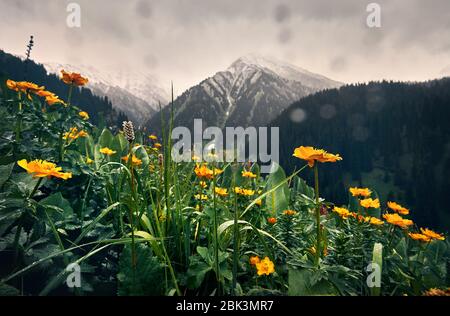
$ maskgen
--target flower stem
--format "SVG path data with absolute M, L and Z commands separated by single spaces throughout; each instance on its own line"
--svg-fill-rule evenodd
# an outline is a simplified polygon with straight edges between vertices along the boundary
M 320 217 L 320 213 L 319 192 L 319 185 L 318 168 L 317 161 L 314 165 L 314 175 L 315 189 L 316 211 L 316 254 L 315 263 L 318 267 L 320 258 L 321 252 L 321 236 Z

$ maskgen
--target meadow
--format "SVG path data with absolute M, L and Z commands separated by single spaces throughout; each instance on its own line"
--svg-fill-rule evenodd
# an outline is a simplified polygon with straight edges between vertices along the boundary
M 190 296 L 223 295 L 346 295 L 354 296 L 450 295 L 448 265 L 450 253 L 448 237 L 430 227 L 419 227 L 408 217 L 414 211 L 393 201 L 383 201 L 374 188 L 347 188 L 348 204 L 339 206 L 320 197 L 320 192 L 328 183 L 318 183 L 322 164 L 339 164 L 345 157 L 302 144 L 291 150 L 298 163 L 296 170 L 287 176 L 281 167 L 267 176 L 262 175 L 257 163 L 218 162 L 213 152 L 209 163 L 194 155 L 191 162 L 174 162 L 171 157 L 173 121 L 162 122 L 161 135 L 147 134 L 135 129 L 132 122 L 126 121 L 118 132 L 90 124 L 89 114 L 71 103 L 72 92 L 88 83 L 88 77 L 62 70 L 61 79 L 67 86 L 67 96 L 58 96 L 36 83 L 9 80 L 1 83 L 2 95 L 0 113 L 4 121 L 1 127 L 0 150 L 0 295 L 167 295 Z M 314 183 L 306 183 L 302 175 L 313 174 Z

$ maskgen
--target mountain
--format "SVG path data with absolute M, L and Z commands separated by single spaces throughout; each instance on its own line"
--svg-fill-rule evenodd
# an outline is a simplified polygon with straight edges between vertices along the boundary
M 40 85 L 44 85 L 48 90 L 54 92 L 62 98 L 66 99 L 68 91 L 68 87 L 55 74 L 48 74 L 45 68 L 41 65 L 30 60 L 26 62 L 21 58 L 0 50 L 0 77 L 3 86 L 6 79 L 10 79 L 18 81 L 25 80 L 33 82 Z M 111 102 L 107 98 L 94 95 L 90 89 L 84 87 L 80 89 L 74 89 L 72 96 L 71 103 L 77 106 L 81 109 L 89 113 L 90 119 L 93 124 L 101 124 L 105 123 L 112 128 L 116 128 L 121 125 L 122 121 L 128 118 L 120 111 L 116 111 L 112 106 Z
M 54 63 L 44 63 L 43 65 L 48 73 L 53 73 L 59 75 L 61 69 L 65 69 L 66 71 L 77 72 L 89 78 L 89 82 L 88 86 L 95 95 L 108 98 L 112 103 L 113 107 L 125 113 L 138 126 L 151 117 L 158 109 L 159 102 L 163 105 L 167 104 L 169 99 L 168 92 L 162 88 L 157 79 L 148 73 L 131 71 L 126 72 L 122 71 L 109 72 L 101 71 L 91 66 L 78 65 L 78 66 Z
M 264 126 L 278 115 L 291 103 L 305 96 L 321 90 L 338 87 L 342 84 L 320 75 L 315 74 L 290 64 L 277 60 L 253 54 L 240 58 L 231 64 L 226 70 L 218 72 L 213 76 L 190 88 L 174 101 L 174 126 L 182 126 L 191 127 L 195 118 L 202 118 L 205 126 Z M 147 122 L 146 127 L 151 130 L 156 131 L 160 128 L 160 115 L 156 114 Z M 169 106 L 163 110 L 163 115 L 167 120 L 169 116 Z
M 450 193 L 450 126 L 447 121 L 450 116 L 450 78 L 421 83 L 386 82 L 352 85 L 317 93 L 304 98 L 293 104 L 269 125 L 279 127 L 280 137 L 280 163 L 286 170 L 291 171 L 302 166 L 303 162 L 292 156 L 294 148 L 302 145 L 323 148 L 333 153 L 340 153 L 344 161 L 332 164 L 321 164 L 319 172 L 322 196 L 339 204 L 347 203 L 348 190 L 350 186 L 362 186 L 375 189 L 383 202 L 394 200 L 410 208 L 412 218 L 423 226 L 439 226 L 446 230 L 450 225 L 450 213 L 447 206 Z M 307 178 L 309 184 L 314 183 L 309 169 L 302 172 L 301 176 Z

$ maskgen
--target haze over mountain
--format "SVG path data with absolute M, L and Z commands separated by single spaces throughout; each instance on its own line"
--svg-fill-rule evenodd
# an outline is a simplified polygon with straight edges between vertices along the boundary
M 303 69 L 285 62 L 255 54 L 251 54 L 238 59 L 229 66 L 226 70 L 218 72 L 213 76 L 204 80 L 186 91 L 174 101 L 174 126 L 185 126 L 191 129 L 194 118 L 202 118 L 205 126 L 264 126 L 278 115 L 290 104 L 305 96 L 321 90 L 339 87 L 341 83 Z M 146 127 L 157 132 L 160 127 L 160 115 L 156 114 L 147 122 Z M 168 118 L 169 112 L 169 107 L 162 110 L 165 117 Z
M 92 90 L 93 94 L 99 96 L 103 97 L 107 96 L 115 108 L 123 112 L 139 126 L 141 124 L 150 118 L 158 109 L 158 102 L 163 106 L 168 103 L 169 97 L 168 91 L 163 89 L 157 78 L 148 73 L 131 71 L 119 71 L 109 72 L 101 71 L 92 66 L 80 65 L 73 65 L 54 63 L 44 63 L 43 65 L 48 73 L 60 74 L 61 69 L 65 69 L 66 71 L 77 72 L 89 78 L 89 82 L 86 87 Z

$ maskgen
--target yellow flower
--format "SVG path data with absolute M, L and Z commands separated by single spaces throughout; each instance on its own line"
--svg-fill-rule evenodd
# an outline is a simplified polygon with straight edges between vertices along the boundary
M 131 161 L 133 166 L 138 166 L 142 165 L 142 160 L 138 158 L 133 154 L 132 157 Z M 129 155 L 122 157 L 121 159 L 125 162 L 127 163 L 129 159 Z
M 380 204 L 379 199 L 376 199 L 368 198 L 360 201 L 360 205 L 364 207 L 365 208 L 379 208 L 380 206 Z
M 413 225 L 413 221 L 411 220 L 402 218 L 401 216 L 396 213 L 391 213 L 393 214 L 386 213 L 388 214 L 384 214 L 383 217 L 387 222 L 391 224 L 399 227 L 404 229 L 408 227 L 409 226 Z
M 256 262 L 256 267 L 258 276 L 260 276 L 264 274 L 267 275 L 269 275 L 275 272 L 274 265 L 274 263 L 267 257 L 266 257 L 262 260 L 260 260 L 257 264 Z
M 226 188 L 215 187 L 215 193 L 220 196 L 223 197 L 227 196 L 228 194 L 228 193 Z
M 257 264 L 261 261 L 259 257 L 257 256 L 253 256 L 249 258 L 251 259 L 249 260 L 251 265 L 255 265 L 256 267 L 256 263 Z
M 86 157 L 86 163 L 89 164 L 93 163 L 94 161 L 88 157 Z
M 353 214 L 348 210 L 348 209 L 340 207 L 336 207 L 336 205 L 333 209 L 333 212 L 337 213 L 341 218 L 346 219 Z
M 242 171 L 242 176 L 248 178 L 256 178 L 256 174 L 255 174 L 250 171 Z
M 196 194 L 194 197 L 195 199 L 200 200 L 208 200 L 208 196 L 204 194 Z
M 239 187 L 235 187 L 235 193 L 239 194 L 240 195 L 246 196 L 250 196 L 255 194 L 255 191 L 250 189 L 247 189 Z
M 158 143 L 154 143 L 153 147 L 154 145 L 154 148 L 159 149 L 162 147 L 162 144 Z
M 110 156 L 116 153 L 116 151 L 114 151 L 107 147 L 102 148 L 100 149 L 100 153 L 102 153 L 108 156 Z
M 79 114 L 79 116 L 83 118 L 84 120 L 88 120 L 89 119 L 89 115 L 88 113 L 84 111 L 80 111 Z
M 201 164 L 197 164 L 195 169 L 194 170 L 195 173 L 197 177 L 201 179 L 203 178 L 208 179 L 212 179 L 213 177 L 213 170 L 209 169 L 205 164 L 199 165 Z
M 278 220 L 274 217 L 269 217 L 267 220 L 269 224 L 270 224 L 274 225 L 277 221 Z
M 84 77 L 83 77 L 78 73 L 69 73 L 63 70 L 61 70 L 61 75 L 62 73 L 61 80 L 68 85 L 83 86 L 87 83 L 88 83 L 88 79 Z
M 423 234 L 417 233 L 408 233 L 408 234 L 411 239 L 423 242 L 430 242 L 431 240 L 431 238 L 430 237 Z
M 316 149 L 312 147 L 308 146 L 299 146 L 301 147 L 295 148 L 293 156 L 303 160 L 307 160 L 309 167 L 313 167 L 316 161 L 321 163 L 328 162 L 334 162 L 342 160 L 342 157 L 339 156 L 339 154 L 334 154 L 328 153 L 322 149 Z
M 219 175 L 223 173 L 224 171 L 222 169 L 214 168 L 214 175 Z
M 296 214 L 297 212 L 293 210 L 287 210 L 283 211 L 283 214 L 287 216 L 292 216 Z
M 63 139 L 70 139 L 74 140 L 80 137 L 85 137 L 88 135 L 87 132 L 83 131 L 84 130 L 78 131 L 77 127 L 74 127 L 70 129 L 70 131 L 63 134 Z
M 366 198 L 370 196 L 372 192 L 367 188 L 362 188 L 352 187 L 354 188 L 350 188 L 349 190 L 352 195 L 352 196 L 357 197 L 359 196 L 366 197 Z
M 387 202 L 387 206 L 392 210 L 402 215 L 407 215 L 409 214 L 409 210 L 406 208 L 395 202 Z
M 200 187 L 205 188 L 207 187 L 207 183 L 204 181 L 200 181 L 199 183 Z
M 376 226 L 383 225 L 384 223 L 383 221 L 375 217 L 374 217 L 369 216 L 364 218 L 364 221 Z
M 440 240 L 445 240 L 445 237 L 441 234 L 435 232 L 426 228 L 420 228 L 420 232 L 421 231 L 423 235 L 427 236 L 433 239 Z
M 262 199 L 258 199 L 255 203 L 256 205 L 261 206 L 262 204 Z
M 65 173 L 61 171 L 62 169 L 61 167 L 57 167 L 56 164 L 43 160 L 34 160 L 29 162 L 25 159 L 17 161 L 18 165 L 24 169 L 35 178 L 41 178 L 45 177 L 49 178 L 53 177 L 60 178 L 66 180 L 72 177 L 72 173 Z
M 157 136 L 153 134 L 152 134 L 148 136 L 149 138 L 150 139 L 154 141 L 158 140 Z

